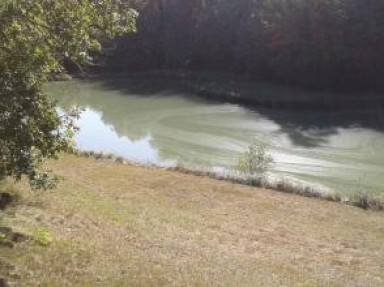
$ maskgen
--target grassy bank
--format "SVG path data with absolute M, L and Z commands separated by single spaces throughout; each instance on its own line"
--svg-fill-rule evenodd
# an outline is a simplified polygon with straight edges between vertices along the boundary
M 13 248 L 5 244 L 0 247 L 0 277 L 17 286 L 261 286 L 382 286 L 384 282 L 384 213 L 365 210 L 354 207 L 220 181 L 205 177 L 199 177 L 174 171 L 118 164 L 108 160 L 66 156 L 58 161 L 48 163 L 48 167 L 65 178 L 56 190 L 33 193 L 23 183 L 2 188 L 20 194 L 20 203 L 1 212 L 1 226 L 12 227 L 12 234 L 28 235 L 18 243 L 12 243 Z
M 363 186 L 358 186 L 353 190 L 341 192 L 341 191 L 329 189 L 320 185 L 314 184 L 310 184 L 309 182 L 284 178 L 274 178 L 264 174 L 255 175 L 243 174 L 234 168 L 226 171 L 215 171 L 209 168 L 199 167 L 192 168 L 184 165 L 180 162 L 173 166 L 165 167 L 166 170 L 173 171 L 195 176 L 206 177 L 231 183 L 260 188 L 298 195 L 313 198 L 345 204 L 365 209 L 380 211 L 384 211 L 384 194 L 380 192 L 373 192 Z M 152 164 L 145 165 L 130 162 L 121 157 L 110 154 L 97 153 L 92 151 L 87 151 L 73 150 L 72 154 L 83 157 L 92 158 L 99 160 L 110 160 L 122 164 L 148 166 L 155 168 L 165 168 Z

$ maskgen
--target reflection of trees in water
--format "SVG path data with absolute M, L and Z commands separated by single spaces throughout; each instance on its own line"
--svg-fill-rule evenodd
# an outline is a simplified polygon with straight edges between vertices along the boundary
M 65 108 L 76 104 L 100 112 L 104 124 L 111 126 L 119 136 L 125 136 L 134 141 L 142 140 L 151 134 L 151 145 L 159 151 L 159 156 L 164 159 L 179 159 L 184 162 L 190 158 L 198 158 L 195 153 L 199 144 L 199 139 L 190 138 L 189 133 L 195 131 L 203 132 L 204 126 L 192 121 L 194 117 L 198 117 L 198 109 L 205 114 L 204 107 L 201 103 L 192 101 L 187 102 L 182 98 L 161 96 L 161 97 L 140 98 L 132 96 L 128 99 L 124 99 L 121 95 L 116 94 L 112 91 L 107 93 L 99 85 L 95 84 L 86 83 L 65 89 L 61 89 L 61 82 L 55 87 L 51 87 L 49 93 L 54 93 L 54 98 L 59 100 L 59 105 Z M 215 154 L 218 149 L 209 147 L 204 150 L 209 154 Z M 183 126 L 188 125 L 188 130 L 181 130 L 179 125 Z
M 108 125 L 112 126 L 119 135 L 127 136 L 134 141 L 144 138 L 150 133 L 153 138 L 152 144 L 159 148 L 160 153 L 168 153 L 175 144 L 173 134 L 179 132 L 177 128 L 182 128 L 182 124 L 188 126 L 188 130 L 209 134 L 209 126 L 191 121 L 189 117 L 199 117 L 198 109 L 202 109 L 210 103 L 182 92 L 180 86 L 158 79 L 140 79 L 118 80 L 114 79 L 95 83 L 88 82 L 82 83 L 78 81 L 53 84 L 47 89 L 60 101 L 60 105 L 67 106 L 76 104 L 102 112 L 103 121 Z M 338 128 L 347 128 L 354 126 L 373 129 L 379 131 L 384 131 L 384 118 L 383 107 L 378 106 L 323 112 L 298 110 L 251 108 L 263 117 L 277 124 L 280 128 L 279 133 L 287 134 L 293 145 L 300 147 L 313 147 L 326 145 L 328 137 L 338 133 Z M 183 142 L 183 146 L 188 147 L 188 150 L 180 151 L 179 154 L 191 154 L 190 148 L 198 143 L 190 142 L 187 137 Z M 123 94 L 131 95 L 128 101 L 124 105 Z M 218 153 L 217 149 L 207 147 L 207 151 Z M 172 129 L 172 125 L 180 121 L 179 126 Z M 181 95 L 189 98 L 187 105 Z M 230 128 L 229 133 L 234 131 Z
M 367 95 L 367 100 L 360 100 L 357 105 L 355 101 L 360 97 L 349 95 L 337 95 L 341 98 L 350 99 L 345 101 L 345 106 L 335 102 L 335 110 L 316 111 L 316 106 L 311 107 L 311 110 L 295 109 L 280 109 L 279 100 L 276 101 L 276 108 L 269 104 L 269 108 L 247 107 L 264 117 L 274 122 L 281 127 L 281 132 L 287 134 L 293 143 L 298 146 L 309 147 L 314 147 L 325 143 L 328 136 L 337 133 L 337 128 L 348 128 L 356 126 L 376 130 L 381 132 L 384 131 L 384 103 L 379 101 L 374 100 L 378 95 Z M 158 75 L 152 76 L 140 76 L 128 79 L 108 79 L 103 82 L 102 88 L 108 91 L 121 91 L 125 94 L 130 95 L 132 94 L 149 97 L 171 90 L 175 91 L 187 97 L 191 97 L 181 80 L 170 77 Z M 314 98 L 316 103 L 321 98 L 325 101 L 331 100 L 335 97 L 330 97 L 327 93 L 315 92 L 303 92 L 301 89 L 296 91 L 290 88 L 286 88 L 286 94 L 276 98 L 284 99 L 285 97 L 290 98 Z M 271 87 L 269 92 L 265 85 L 256 86 L 250 85 L 244 93 L 268 95 L 272 97 L 274 92 L 279 93 L 284 93 L 284 89 Z M 299 96 L 295 97 L 296 92 Z
M 320 112 L 310 111 L 306 112 L 282 111 L 274 114 L 273 110 L 261 111 L 262 114 L 281 126 L 281 132 L 288 134 L 292 142 L 297 146 L 310 147 L 314 147 L 326 143 L 326 139 L 330 136 L 338 133 L 338 128 L 353 128 L 357 127 L 371 129 L 380 132 L 384 132 L 384 110 L 379 106 L 375 107 L 367 107 L 360 109 Z

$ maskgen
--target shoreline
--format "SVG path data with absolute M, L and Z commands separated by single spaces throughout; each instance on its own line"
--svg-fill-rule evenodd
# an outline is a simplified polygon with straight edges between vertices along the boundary
M 215 73 L 180 71 L 169 71 L 151 71 L 131 73 L 107 73 L 83 75 L 77 79 L 88 80 L 96 80 L 107 81 L 117 79 L 125 79 L 128 81 L 140 80 L 157 81 L 163 81 L 164 89 L 168 88 L 190 93 L 202 98 L 209 100 L 242 105 L 249 108 L 286 109 L 313 111 L 338 111 L 348 108 L 352 109 L 361 108 L 379 108 L 384 109 L 384 97 L 380 93 L 368 92 L 356 92 L 358 93 L 331 91 L 320 91 L 258 80 L 252 80 L 233 74 L 221 74 Z M 364 95 L 364 99 L 356 97 L 358 95 Z
M 221 173 L 201 168 L 189 168 L 182 165 L 171 166 L 165 167 L 151 163 L 147 164 L 140 163 L 127 160 L 122 157 L 111 154 L 106 154 L 90 151 L 75 150 L 70 152 L 71 155 L 87 158 L 92 158 L 98 160 L 107 160 L 119 164 L 144 168 L 149 168 L 176 172 L 199 177 L 205 177 L 217 180 L 251 187 L 260 188 L 268 190 L 297 195 L 310 198 L 333 202 L 356 207 L 368 210 L 384 211 L 384 196 L 371 193 L 365 190 L 359 190 L 355 192 L 341 192 L 323 187 L 319 185 L 307 183 L 301 180 L 273 179 L 264 175 L 248 176 L 242 176 L 233 172 L 227 172 Z
M 322 198 L 326 200 L 357 206 L 367 209 L 371 208 L 380 210 L 384 209 L 384 199 L 378 199 L 373 193 L 358 187 L 358 191 L 334 192 L 324 191 L 320 184 L 302 181 L 288 180 L 284 179 L 274 180 L 259 177 L 253 178 L 246 178 L 230 173 L 221 174 L 211 170 L 207 170 L 203 167 L 193 168 L 188 168 L 181 166 L 167 167 L 169 169 L 178 170 L 184 173 L 210 177 L 250 186 L 262 187 L 274 190 L 278 190 L 283 192 L 303 195 L 307 197 Z M 152 81 L 156 80 L 153 84 L 162 92 L 161 88 L 165 88 L 169 87 L 179 89 L 186 89 L 185 81 L 180 88 L 180 82 L 174 83 L 172 87 L 168 82 L 169 79 L 175 77 L 174 73 L 161 72 L 159 77 L 155 76 L 159 73 L 157 72 L 151 73 L 142 73 L 129 75 L 125 74 L 111 74 L 102 76 L 98 75 L 83 77 L 82 78 L 89 81 L 96 80 L 106 81 L 112 88 L 115 83 L 114 81 L 123 82 L 122 79 L 127 79 L 127 81 L 133 81 L 134 84 L 144 84 L 146 89 L 149 86 L 147 81 Z M 98 154 L 94 152 L 83 152 L 86 154 L 92 154 L 98 157 L 119 159 L 118 156 Z M 165 168 L 160 165 L 148 164 L 137 164 L 144 166 L 156 166 L 156 168 Z M 207 94 L 205 97 L 198 94 L 196 95 L 210 100 L 215 100 Z M 178 73 L 178 78 L 186 78 L 182 73 Z M 285 108 L 285 104 L 281 104 L 279 108 Z M 238 99 L 232 99 L 238 104 Z M 216 101 L 223 101 L 222 97 Z M 126 162 L 121 157 L 121 162 Z M 136 164 L 128 161 L 130 164 Z M 163 77 L 167 79 L 165 82 Z M 216 94 L 220 97 L 220 94 Z M 138 88 L 141 89 L 140 85 Z

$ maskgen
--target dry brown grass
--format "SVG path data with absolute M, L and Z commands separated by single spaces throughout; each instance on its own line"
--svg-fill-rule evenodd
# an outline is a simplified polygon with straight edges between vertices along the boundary
M 107 160 L 98 160 L 73 156 L 66 156 L 58 161 L 49 163 L 49 167 L 66 178 L 57 189 L 34 195 L 34 201 L 29 200 L 14 210 L 14 214 L 5 216 L 3 224 L 11 226 L 16 230 L 33 235 L 37 229 L 49 230 L 54 239 L 50 247 L 43 247 L 33 242 L 17 243 L 13 249 L 0 247 L 0 276 L 17 286 L 384 286 L 384 213 L 364 210 L 350 206 L 234 184 L 222 181 L 159 169 L 117 164 Z M 29 192 L 26 186 L 20 185 L 22 196 L 28 197 Z

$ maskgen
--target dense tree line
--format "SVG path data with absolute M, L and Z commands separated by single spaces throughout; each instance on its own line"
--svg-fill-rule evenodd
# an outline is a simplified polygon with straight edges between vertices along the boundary
M 383 88 L 384 64 L 384 1 L 379 0 L 190 0 L 148 0 L 139 2 L 138 33 L 121 38 L 115 55 L 109 62 L 109 68 L 120 71 L 133 71 L 155 69 L 178 69 L 226 71 L 250 75 L 260 78 L 317 88 L 360 88 L 368 90 Z

